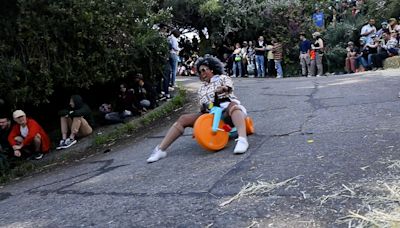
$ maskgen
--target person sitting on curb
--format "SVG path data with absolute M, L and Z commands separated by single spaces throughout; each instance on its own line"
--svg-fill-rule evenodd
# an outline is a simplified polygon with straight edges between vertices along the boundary
M 14 156 L 12 147 L 11 146 L 8 140 L 8 137 L 11 131 L 11 122 L 7 114 L 8 113 L 2 112 L 0 114 L 0 153 L 8 158 Z
M 134 105 L 140 110 L 138 111 L 142 113 L 147 111 L 147 109 L 152 109 L 156 107 L 157 105 L 156 98 L 157 94 L 155 90 L 152 86 L 152 85 L 144 81 L 144 78 L 142 74 L 138 73 L 134 79 L 135 81 L 134 92 L 135 100 L 136 104 Z
M 69 104 L 69 108 L 62 110 L 59 112 L 61 128 L 62 138 L 60 141 L 59 146 L 55 149 L 64 149 L 68 148 L 76 143 L 78 141 L 74 138 L 77 136 L 80 137 L 84 137 L 89 135 L 93 132 L 92 127 L 94 124 L 93 116 L 92 115 L 91 110 L 88 105 L 84 103 L 82 97 L 79 95 L 72 95 Z M 67 135 L 70 130 L 70 136 L 67 139 Z
M 50 139 L 47 134 L 39 124 L 35 120 L 31 118 L 27 118 L 25 112 L 21 110 L 17 110 L 13 112 L 13 118 L 16 123 L 13 127 L 8 137 L 8 140 L 14 152 L 14 156 L 17 157 L 29 158 L 33 154 L 33 158 L 37 160 L 42 159 L 43 155 L 49 152 L 51 143 Z
M 195 65 L 200 75 L 200 80 L 204 82 L 198 91 L 198 97 L 199 103 L 202 108 L 203 112 L 208 111 L 203 108 L 207 107 L 214 102 L 215 94 L 219 94 L 218 98 L 221 103 L 219 104 L 224 111 L 223 116 L 226 118 L 230 117 L 238 132 L 238 137 L 236 145 L 233 152 L 235 154 L 242 154 L 246 152 L 249 146 L 247 138 L 245 119 L 247 114 L 245 107 L 241 105 L 239 100 L 234 96 L 233 92 L 234 88 L 232 79 L 228 76 L 224 75 L 224 68 L 222 62 L 218 59 L 214 57 L 208 57 L 204 58 L 200 58 Z M 173 124 L 162 141 L 153 151 L 153 152 L 147 160 L 148 163 L 157 161 L 167 156 L 166 150 L 177 138 L 183 134 L 186 127 L 192 127 L 197 119 L 204 113 L 199 112 L 198 113 L 184 114 Z
M 107 123 L 124 123 L 127 117 L 130 117 L 134 115 L 139 115 L 140 113 L 138 109 L 135 105 L 135 98 L 133 89 L 128 89 L 126 83 L 121 83 L 119 87 L 120 89 L 116 100 L 115 105 L 108 103 L 104 103 L 99 107 L 99 111 L 103 114 L 105 119 Z

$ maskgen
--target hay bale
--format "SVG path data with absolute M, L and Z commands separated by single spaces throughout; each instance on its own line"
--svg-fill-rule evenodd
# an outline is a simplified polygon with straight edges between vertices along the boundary
M 392 56 L 394 57 L 390 57 L 386 59 L 385 59 L 384 63 L 384 67 L 385 69 L 392 68 L 400 68 L 400 56 Z

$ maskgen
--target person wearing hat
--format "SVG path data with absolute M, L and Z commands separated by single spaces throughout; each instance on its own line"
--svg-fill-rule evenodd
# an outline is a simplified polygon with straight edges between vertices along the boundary
M 345 60 L 345 69 L 347 73 L 355 73 L 356 71 L 356 60 L 358 52 L 358 50 L 357 48 L 352 41 L 349 41 L 346 49 L 347 53 L 347 56 Z
M 324 43 L 319 32 L 314 32 L 312 35 L 313 39 L 315 40 L 313 44 L 311 44 L 311 48 L 314 52 L 315 50 L 315 64 L 316 66 L 311 65 L 311 70 L 313 77 L 315 74 L 315 66 L 317 69 L 317 75 L 315 76 L 319 77 L 323 75 L 323 66 L 322 62 L 324 46 Z
M 377 38 L 381 39 L 383 32 L 388 30 L 389 28 L 388 22 L 384 21 L 381 24 L 381 28 L 376 32 L 375 37 L 379 37 Z
M 366 41 L 365 37 L 360 37 L 359 41 L 360 47 L 359 46 L 359 51 L 356 58 L 356 66 L 358 66 L 358 69 L 357 67 L 356 72 L 361 72 L 365 71 L 368 67 L 368 56 L 370 52 L 369 47 L 366 43 Z
M 8 141 L 12 147 L 15 157 L 23 157 L 28 158 L 32 155 L 37 160 L 42 158 L 44 154 L 49 153 L 51 143 L 50 139 L 47 134 L 44 130 L 34 119 L 26 117 L 25 112 L 21 110 L 17 110 L 13 112 L 13 118 L 16 123 L 12 128 L 10 133 L 8 137 Z

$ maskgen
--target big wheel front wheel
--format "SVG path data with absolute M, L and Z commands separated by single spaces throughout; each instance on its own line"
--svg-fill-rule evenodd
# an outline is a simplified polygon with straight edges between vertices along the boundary
M 223 149 L 228 142 L 229 138 L 229 133 L 225 131 L 218 130 L 217 132 L 212 132 L 212 126 L 214 115 L 212 114 L 202 114 L 196 121 L 193 128 L 194 132 L 194 136 L 196 140 L 200 146 L 207 150 L 213 151 L 217 151 Z M 221 130 L 224 122 L 220 120 L 219 127 Z

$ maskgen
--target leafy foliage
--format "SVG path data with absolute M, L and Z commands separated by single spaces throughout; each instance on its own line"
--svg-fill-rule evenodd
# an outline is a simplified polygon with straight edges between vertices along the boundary
M 0 87 L 1 85 L 0 97 L 5 97 L 11 105 L 23 104 L 27 102 L 37 105 L 48 102 L 49 96 L 53 94 L 55 88 L 68 89 L 87 89 L 98 83 L 103 84 L 121 77 L 126 70 L 140 70 L 146 75 L 152 75 L 157 73 L 167 49 L 166 41 L 152 27 L 156 22 L 169 20 L 170 15 L 168 10 L 154 11 L 148 10 L 155 6 L 155 1 L 123 0 L 108 0 L 94 1 L 78 0 L 64 1 L 60 0 L 52 1 L 35 0 L 29 1 L 20 0 L 16 2 L 7 0 L 5 12 L 9 13 L 0 14 L 0 25 L 3 29 L 0 36 Z

